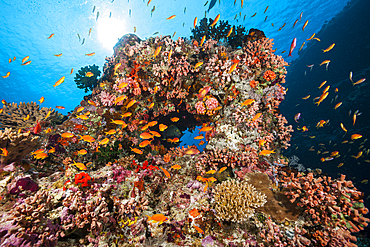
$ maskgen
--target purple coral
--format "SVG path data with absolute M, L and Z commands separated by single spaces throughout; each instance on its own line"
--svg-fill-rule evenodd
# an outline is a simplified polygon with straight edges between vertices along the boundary
M 9 190 L 9 193 L 13 195 L 17 194 L 21 191 L 24 190 L 28 190 L 32 192 L 34 192 L 38 190 L 38 184 L 32 180 L 28 177 L 24 177 L 26 178 L 21 178 L 17 181 L 15 186 Z

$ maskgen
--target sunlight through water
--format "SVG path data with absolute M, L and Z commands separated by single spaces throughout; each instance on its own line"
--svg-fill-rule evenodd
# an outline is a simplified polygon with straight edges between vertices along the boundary
M 117 43 L 118 39 L 128 32 L 128 30 L 126 30 L 126 20 L 122 19 L 112 18 L 110 18 L 106 17 L 108 18 L 103 18 L 99 19 L 97 26 L 98 38 L 99 42 L 101 43 L 103 47 L 107 49 L 112 50 L 113 46 Z

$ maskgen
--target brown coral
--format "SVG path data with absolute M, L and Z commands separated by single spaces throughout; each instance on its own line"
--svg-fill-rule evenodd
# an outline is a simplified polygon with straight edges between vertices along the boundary
M 35 150 L 39 145 L 38 141 L 39 137 L 38 136 L 34 136 L 30 133 L 22 133 L 18 134 L 10 128 L 5 128 L 5 131 L 0 130 L 0 148 L 6 148 L 8 152 L 8 156 L 0 156 L 0 162 L 3 164 L 9 164 L 13 162 L 18 162 L 33 150 Z
M 253 215 L 256 208 L 263 206 L 266 202 L 266 195 L 257 191 L 254 186 L 250 184 L 245 181 L 240 182 L 235 180 L 230 180 L 222 182 L 215 187 L 214 192 L 215 193 L 214 197 L 215 203 L 214 208 L 217 214 L 216 217 L 219 220 L 226 221 L 241 222 L 245 221 Z
M 53 109 L 44 107 L 40 109 L 40 105 L 35 102 L 28 103 L 24 103 L 20 102 L 19 104 L 15 103 L 8 104 L 4 105 L 3 110 L 0 114 L 0 118 L 1 128 L 27 128 L 31 127 L 35 125 L 37 120 L 44 120 L 50 110 L 49 120 L 53 119 L 58 118 L 60 114 Z M 28 117 L 29 114 L 29 119 Z

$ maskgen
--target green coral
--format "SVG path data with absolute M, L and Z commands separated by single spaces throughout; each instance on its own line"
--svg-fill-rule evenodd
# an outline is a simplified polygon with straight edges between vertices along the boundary
M 91 66 L 91 65 L 83 67 L 80 69 L 74 78 L 74 80 L 76 83 L 78 88 L 80 89 L 84 89 L 86 94 L 89 90 L 91 91 L 95 88 L 96 88 L 98 84 L 98 80 L 97 77 L 99 77 L 101 73 L 101 70 L 100 72 L 99 67 L 94 64 L 94 65 Z M 90 77 L 86 76 L 86 73 L 89 72 L 93 73 L 93 76 Z

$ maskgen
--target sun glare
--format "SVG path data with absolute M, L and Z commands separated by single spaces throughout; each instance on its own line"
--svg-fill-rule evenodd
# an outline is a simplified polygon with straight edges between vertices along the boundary
M 127 34 L 126 26 L 126 22 L 124 19 L 108 18 L 103 18 L 99 19 L 97 28 L 98 38 L 99 42 L 101 42 L 103 47 L 112 50 L 114 45 L 117 43 L 118 39 L 122 37 L 126 32 Z

